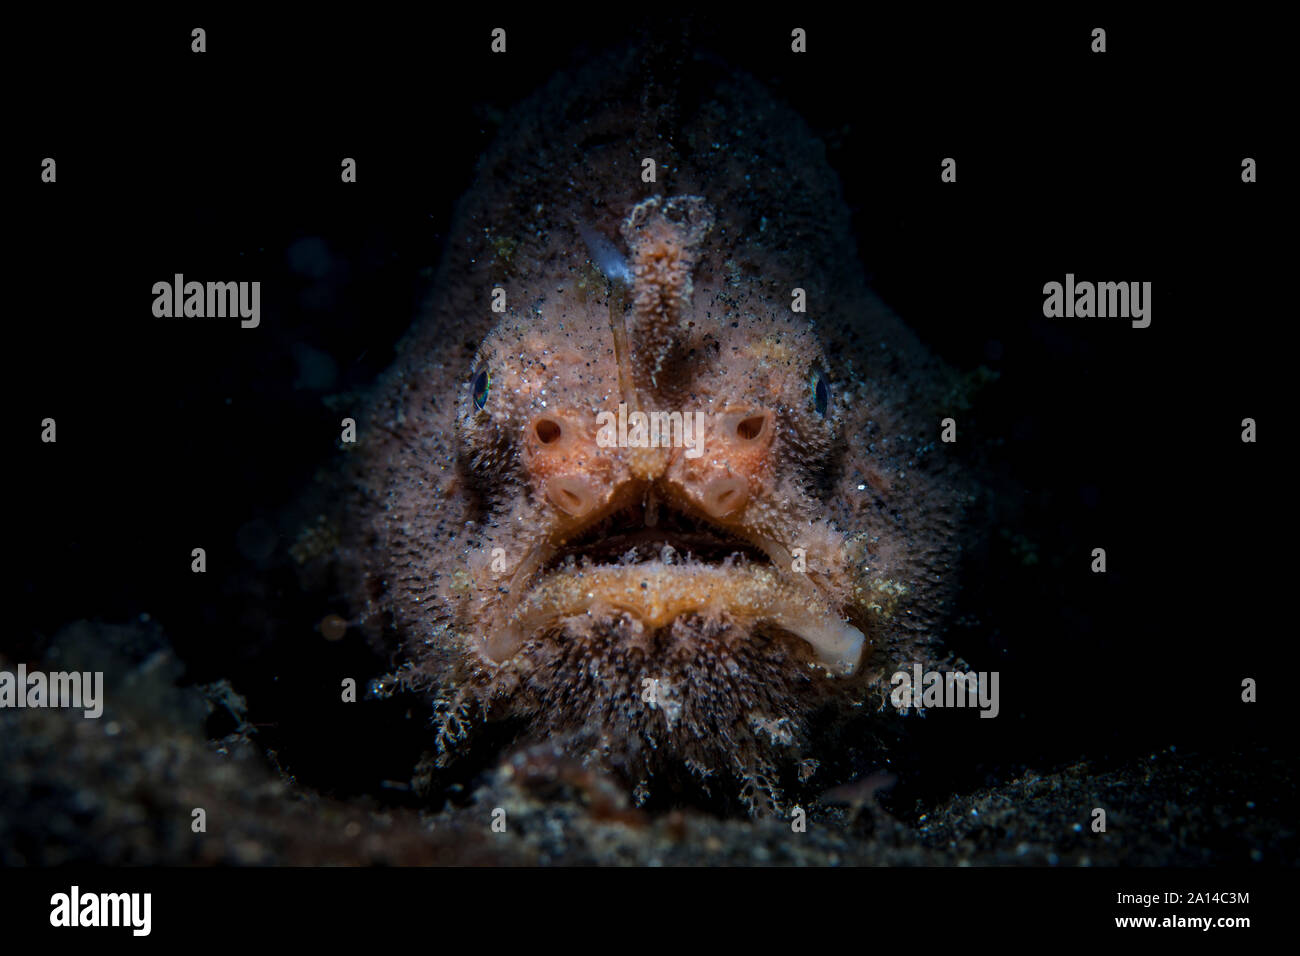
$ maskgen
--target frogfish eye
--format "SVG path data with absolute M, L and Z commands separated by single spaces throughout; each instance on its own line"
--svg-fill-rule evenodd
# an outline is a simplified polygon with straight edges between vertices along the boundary
M 815 409 L 820 416 L 825 417 L 828 412 L 830 401 L 830 391 L 829 386 L 823 373 L 819 371 L 814 371 L 812 379 L 813 400 Z
M 481 411 L 485 408 L 489 395 L 491 382 L 489 373 L 487 369 L 480 369 L 473 377 L 471 385 L 472 398 L 476 408 Z

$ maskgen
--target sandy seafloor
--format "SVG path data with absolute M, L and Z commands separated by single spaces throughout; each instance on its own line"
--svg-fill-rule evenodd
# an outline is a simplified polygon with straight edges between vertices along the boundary
M 953 793 L 926 805 L 892 806 L 888 792 L 833 792 L 828 800 L 808 803 L 806 831 L 796 833 L 786 820 L 725 819 L 689 809 L 647 814 L 631 808 L 619 787 L 543 750 L 490 768 L 443 810 L 384 805 L 375 799 L 327 797 L 275 769 L 252 726 L 239 727 L 241 702 L 228 685 L 177 686 L 181 668 L 157 625 L 111 626 L 82 622 L 67 627 L 47 648 L 47 660 L 63 669 L 102 669 L 111 676 L 104 715 L 95 721 L 64 709 L 6 710 L 0 721 L 0 862 L 5 865 L 112 864 L 431 864 L 1034 865 L 1045 866 L 1289 864 L 1296 860 L 1296 788 L 1286 762 L 1263 747 L 1199 753 L 1170 748 L 1107 765 L 1089 761 L 1009 772 L 997 784 Z M 1107 808 L 1107 832 L 1091 833 L 1089 813 L 1096 806 Z M 207 811 L 207 831 L 197 835 L 190 827 L 195 806 Z M 506 833 L 492 832 L 491 819 L 497 807 L 506 812 Z M 231 723 L 237 729 L 215 740 L 204 729 Z

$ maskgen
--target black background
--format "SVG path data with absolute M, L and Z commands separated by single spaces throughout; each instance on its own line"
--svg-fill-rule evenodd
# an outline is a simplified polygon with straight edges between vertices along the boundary
M 706 14 L 693 25 L 695 41 L 755 74 L 810 121 L 844 183 L 864 266 L 876 290 L 953 367 L 998 372 L 958 434 L 989 461 L 994 532 L 963 568 L 963 620 L 948 642 L 976 668 L 1000 670 L 1003 714 L 997 721 L 915 720 L 896 802 L 1003 779 L 1018 766 L 1053 767 L 1085 757 L 1100 767 L 1169 745 L 1206 754 L 1291 744 L 1291 508 L 1283 450 L 1291 443 L 1289 262 L 1282 262 L 1281 133 L 1295 118 L 1281 105 L 1279 30 L 1261 22 L 1141 22 L 1114 15 L 833 16 L 796 11 L 780 16 Z M 367 705 L 362 716 L 337 717 L 338 675 L 373 676 L 385 666 L 355 639 L 327 645 L 313 628 L 323 614 L 347 611 L 334 597 L 300 594 L 285 562 L 250 574 L 235 536 L 253 520 L 276 529 L 281 557 L 296 532 L 281 517 L 315 472 L 332 459 L 340 417 L 320 399 L 371 383 L 425 299 L 458 200 L 507 108 L 561 70 L 637 30 L 609 8 L 565 13 L 270 19 L 187 14 L 108 22 L 32 19 L 10 35 L 20 65 L 6 160 L 13 243 L 8 281 L 9 549 L 18 615 L 0 639 L 22 657 L 72 619 L 126 621 L 146 612 L 161 623 L 197 682 L 229 677 L 246 696 L 263 740 L 305 784 L 328 792 L 411 799 L 377 791 L 379 780 L 401 777 L 426 741 L 418 721 L 393 721 L 413 700 Z M 153 319 L 151 285 L 174 275 L 262 281 L 262 327 Z M 1044 320 L 1042 286 L 1070 272 L 1081 279 L 1153 282 L 1153 325 L 1140 331 L 1124 321 Z M 330 389 L 295 388 L 302 344 L 333 357 L 338 373 Z M 330 253 L 320 278 L 294 270 L 289 249 L 317 237 Z M 809 54 L 788 53 L 792 25 L 808 29 Z M 358 158 L 359 184 L 339 183 L 340 157 Z M 488 32 L 506 26 L 510 53 L 490 55 Z M 209 574 L 190 573 L 190 549 L 207 547 Z M 939 160 L 957 157 L 958 183 L 939 183 Z M 1108 28 L 1108 53 L 1090 54 L 1090 29 Z M 192 26 L 208 29 L 208 53 L 189 53 Z M 1240 681 L 1258 679 L 1260 703 L 1240 703 Z M 1105 547 L 1109 573 L 1090 574 L 1090 550 Z M 58 444 L 38 441 L 42 418 L 58 420 Z M 58 184 L 38 181 L 44 156 L 57 158 Z M 1240 182 L 1244 156 L 1258 160 L 1260 183 Z M 1242 418 L 1259 421 L 1259 443 L 1240 442 Z M 1011 545 L 1020 535 L 1039 562 L 1025 567 Z M 254 640 L 273 615 L 278 641 Z

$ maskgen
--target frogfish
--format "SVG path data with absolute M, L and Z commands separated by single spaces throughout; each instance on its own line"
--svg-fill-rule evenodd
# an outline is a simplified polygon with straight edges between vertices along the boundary
M 361 629 L 393 661 L 395 678 L 429 700 L 430 751 L 444 768 L 483 748 L 545 743 L 621 782 L 640 805 L 656 795 L 719 794 L 756 814 L 781 808 L 794 788 L 841 782 L 816 779 L 836 730 L 888 709 L 889 676 L 910 661 L 939 659 L 952 612 L 969 497 L 967 478 L 940 441 L 941 417 L 953 375 L 867 285 L 839 181 L 806 123 L 753 79 L 704 56 L 686 58 L 664 82 L 648 80 L 646 51 L 631 47 L 555 79 L 508 116 L 458 207 L 428 307 L 398 346 L 396 359 L 357 409 L 357 441 L 340 468 L 334 572 Z

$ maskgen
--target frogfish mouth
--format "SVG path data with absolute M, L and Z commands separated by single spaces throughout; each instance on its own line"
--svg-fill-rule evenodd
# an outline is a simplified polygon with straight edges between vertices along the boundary
M 728 791 L 756 812 L 817 774 L 816 714 L 861 714 L 885 707 L 889 676 L 901 662 L 931 657 L 951 600 L 965 492 L 956 469 L 936 445 L 949 375 L 865 285 L 837 180 L 807 126 L 754 82 L 702 58 L 680 67 L 667 94 L 647 98 L 645 58 L 634 50 L 612 55 L 548 86 L 508 119 L 460 207 L 427 316 L 412 329 L 360 415 L 360 443 L 348 456 L 337 565 L 364 628 L 395 657 L 399 677 L 432 699 L 436 762 L 445 766 L 473 747 L 485 725 L 509 719 L 518 746 L 546 739 L 580 760 L 623 778 L 640 801 L 660 788 Z

